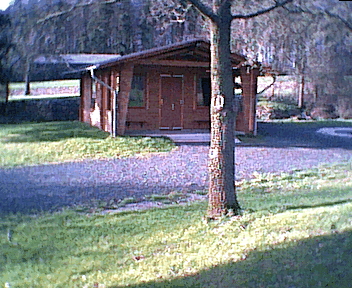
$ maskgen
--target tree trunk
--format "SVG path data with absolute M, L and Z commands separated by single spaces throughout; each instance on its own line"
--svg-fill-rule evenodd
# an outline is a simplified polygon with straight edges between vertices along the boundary
M 314 97 L 314 104 L 318 101 L 319 95 L 319 88 L 318 84 L 315 84 Z
M 8 106 L 10 91 L 9 85 L 9 81 L 7 80 L 5 84 L 6 85 L 5 88 L 6 89 L 5 94 L 5 109 L 4 113 L 7 117 Z
M 10 81 L 6 80 L 5 85 L 5 103 L 7 104 L 9 100 L 10 90 L 9 86 L 9 82 Z
M 29 95 L 31 94 L 30 87 L 30 62 L 31 61 L 27 60 L 25 76 L 25 95 Z
M 304 109 L 304 97 L 305 81 L 304 74 L 301 74 L 299 77 L 300 81 L 299 86 L 298 96 L 299 94 L 298 101 L 298 108 L 302 109 L 303 107 Z
M 240 207 L 237 201 L 234 182 L 235 178 L 235 159 L 234 150 L 235 146 L 234 142 L 235 120 L 236 116 L 233 95 L 233 81 L 230 46 L 231 16 L 231 9 L 223 9 L 219 13 L 218 21 L 211 20 L 211 81 L 212 89 L 210 114 L 211 118 L 211 140 L 209 158 L 209 176 L 210 174 L 208 218 L 217 218 L 228 213 L 231 208 L 235 214 L 239 213 Z M 217 9 L 216 4 L 214 8 Z

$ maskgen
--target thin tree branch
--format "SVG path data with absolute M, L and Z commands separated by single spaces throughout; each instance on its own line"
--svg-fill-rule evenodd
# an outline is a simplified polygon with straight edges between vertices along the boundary
M 327 10 L 324 10 L 325 14 L 332 18 L 338 19 L 340 21 L 346 26 L 346 28 L 350 30 L 351 32 L 352 30 L 352 23 L 349 22 L 345 19 L 338 15 L 334 14 Z
M 282 7 L 287 4 L 293 1 L 294 0 L 285 0 L 282 2 L 277 2 L 276 0 L 276 4 L 268 8 L 261 10 L 258 11 L 253 13 L 247 14 L 248 15 L 242 14 L 232 15 L 232 19 L 248 19 L 253 18 L 260 15 L 267 13 L 277 8 Z
M 352 23 L 351 23 L 347 20 L 343 18 L 339 15 L 337 15 L 327 10 L 323 10 L 322 12 L 316 12 L 308 10 L 303 9 L 302 7 L 298 7 L 296 6 L 294 10 L 286 7 L 283 8 L 286 10 L 290 13 L 294 14 L 305 13 L 312 15 L 321 16 L 328 16 L 331 18 L 333 18 L 340 21 L 342 23 L 343 23 L 348 30 L 352 31 Z
M 273 79 L 272 83 L 264 88 L 264 89 L 257 93 L 257 95 L 259 95 L 265 92 L 266 91 L 275 84 L 276 80 L 276 75 L 271 75 Z
M 110 0 L 102 2 L 97 2 L 93 0 L 90 1 L 86 3 L 83 3 L 74 5 L 68 9 L 63 11 L 56 12 L 48 15 L 44 18 L 38 20 L 36 24 L 40 24 L 49 20 L 53 18 L 55 18 L 71 12 L 76 9 L 89 6 L 96 4 L 111 4 L 118 3 L 122 0 Z
M 215 21 L 219 18 L 210 7 L 206 5 L 200 0 L 186 0 L 188 1 L 195 7 L 199 10 L 200 13 L 210 18 L 211 20 Z

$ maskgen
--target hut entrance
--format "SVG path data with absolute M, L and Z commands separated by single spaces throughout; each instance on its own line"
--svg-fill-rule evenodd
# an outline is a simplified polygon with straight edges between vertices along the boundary
M 175 130 L 182 129 L 182 116 L 183 110 L 182 108 L 184 100 L 183 99 L 183 75 L 174 75 L 163 74 L 161 77 L 161 88 L 160 111 L 160 129 L 171 130 Z

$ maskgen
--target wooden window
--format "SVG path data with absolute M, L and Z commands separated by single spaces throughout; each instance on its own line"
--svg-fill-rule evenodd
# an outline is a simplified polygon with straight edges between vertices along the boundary
M 210 106 L 211 96 L 211 82 L 210 78 L 200 78 L 198 79 L 197 96 L 197 105 L 200 106 Z
M 132 81 L 130 94 L 129 107 L 144 107 L 145 105 L 145 99 L 146 77 L 143 75 L 134 75 Z

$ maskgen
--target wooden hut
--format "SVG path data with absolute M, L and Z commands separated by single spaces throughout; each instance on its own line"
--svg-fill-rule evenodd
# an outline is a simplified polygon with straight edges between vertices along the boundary
M 210 96 L 211 92 L 210 81 L 210 44 L 206 41 L 198 39 L 152 49 L 117 57 L 101 63 L 88 67 L 81 77 L 81 97 L 80 120 L 117 135 L 124 135 L 127 130 L 171 130 L 194 129 L 210 129 Z M 233 53 L 231 59 L 234 79 L 240 79 L 240 84 L 234 85 L 242 88 L 242 109 L 238 116 L 236 130 L 249 134 L 255 134 L 256 126 L 255 115 L 257 82 L 258 70 L 244 65 L 246 59 L 241 55 Z

